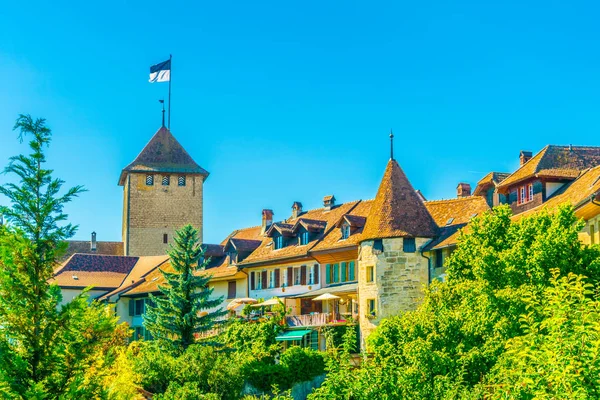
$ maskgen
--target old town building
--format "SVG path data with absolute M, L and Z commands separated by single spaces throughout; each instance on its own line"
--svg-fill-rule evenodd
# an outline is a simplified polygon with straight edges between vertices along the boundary
M 490 172 L 478 182 L 473 193 L 469 183 L 459 182 L 455 198 L 429 201 L 413 187 L 397 161 L 391 155 L 374 199 L 339 202 L 332 193 L 323 197 L 321 208 L 305 210 L 301 201 L 293 201 L 290 213 L 277 220 L 272 209 L 263 209 L 256 226 L 236 229 L 218 244 L 203 244 L 208 265 L 201 273 L 210 275 L 213 296 L 222 299 L 233 315 L 241 312 L 245 303 L 283 304 L 288 311 L 288 329 L 278 340 L 322 349 L 325 345 L 323 327 L 352 324 L 357 325 L 362 345 L 381 320 L 416 308 L 423 297 L 423 289 L 434 279 L 445 280 L 445 261 L 457 245 L 460 232 L 475 217 L 500 204 L 509 204 L 517 218 L 545 207 L 553 208 L 565 202 L 574 206 L 577 216 L 587 221 L 580 238 L 586 244 L 600 243 L 600 147 L 548 146 L 535 155 L 522 150 L 519 169 L 512 173 Z M 90 242 L 71 241 L 63 264 L 56 271 L 54 280 L 63 289 L 63 301 L 68 301 L 86 287 L 93 286 L 89 294 L 93 298 L 113 304 L 118 315 L 134 329 L 136 337 L 149 337 L 143 326 L 142 317 L 149 294 L 157 294 L 164 281 L 161 271 L 172 271 L 165 252 L 175 230 L 189 223 L 198 228 L 202 238 L 203 220 L 203 184 L 209 174 L 197 164 L 166 128 L 162 126 L 135 160 L 122 171 L 119 181 L 124 190 L 122 243 L 97 241 L 94 232 Z M 244 317 L 251 319 L 260 310 L 256 308 Z

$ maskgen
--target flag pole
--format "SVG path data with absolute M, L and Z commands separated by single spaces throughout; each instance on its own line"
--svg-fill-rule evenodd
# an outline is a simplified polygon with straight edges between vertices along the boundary
M 169 82 L 168 104 L 168 128 L 170 131 L 170 126 L 171 106 L 171 90 L 172 70 L 172 56 L 170 53 L 170 60 L 169 58 L 170 63 Z

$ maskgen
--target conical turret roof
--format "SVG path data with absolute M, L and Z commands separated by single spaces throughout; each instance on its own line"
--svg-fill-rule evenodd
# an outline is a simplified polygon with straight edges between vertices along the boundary
M 163 126 L 155 134 L 132 163 L 123 169 L 119 181 L 119 185 L 123 185 L 128 172 L 154 172 L 199 174 L 206 177 L 210 174 L 197 164 L 171 133 L 170 130 Z
M 375 199 L 372 204 L 363 233 L 362 240 L 367 240 L 396 237 L 435 237 L 437 232 L 437 226 L 428 211 L 397 162 L 391 158 L 387 166 Z

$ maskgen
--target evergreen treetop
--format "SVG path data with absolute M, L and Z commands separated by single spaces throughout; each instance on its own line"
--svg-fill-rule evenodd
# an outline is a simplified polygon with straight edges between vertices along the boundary
M 211 276 L 204 272 L 210 260 L 204 258 L 204 253 L 198 241 L 198 231 L 188 224 L 174 235 L 174 243 L 169 250 L 170 264 L 174 272 L 159 269 L 166 281 L 166 285 L 159 285 L 161 296 L 150 295 L 151 303 L 147 306 L 144 318 L 144 325 L 150 332 L 154 339 L 170 344 L 176 349 L 184 350 L 190 345 L 194 343 L 197 334 L 208 331 L 214 327 L 219 317 L 223 316 L 226 312 L 216 308 L 223 302 L 223 297 L 211 299 L 213 289 L 208 286 Z

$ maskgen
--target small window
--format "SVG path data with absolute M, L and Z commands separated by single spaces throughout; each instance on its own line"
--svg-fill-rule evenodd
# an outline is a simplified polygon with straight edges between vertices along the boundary
M 237 291 L 236 285 L 236 281 L 229 281 L 228 284 L 228 299 L 234 299 L 236 296 L 236 289 Z
M 255 274 L 256 280 L 256 289 L 259 290 L 263 288 L 262 275 L 262 273 L 257 271 Z
M 136 316 L 140 316 L 144 314 L 145 308 L 144 299 L 138 299 L 136 300 L 135 301 L 135 311 L 134 315 Z
M 279 249 L 283 248 L 283 242 L 284 244 L 283 237 L 284 236 L 276 236 L 274 239 L 274 241 L 275 249 Z
M 522 186 L 519 191 L 520 195 L 519 197 L 520 201 L 520 205 L 521 204 L 525 203 L 525 188 L 526 187 Z
M 186 186 L 186 177 L 184 176 L 179 176 L 178 179 L 178 186 L 182 187 L 185 186 Z
M 350 226 L 347 224 L 343 224 L 341 228 L 341 233 L 342 239 L 348 239 L 350 235 Z
M 404 238 L 403 241 L 403 251 L 406 253 L 414 253 L 416 250 L 416 245 L 415 238 Z
M 368 310 L 368 314 L 371 316 L 375 317 L 376 315 L 376 306 L 375 299 L 368 299 L 367 302 Z
M 307 230 L 306 232 L 302 232 L 300 236 L 300 245 L 307 245 L 309 242 L 310 241 L 309 237 L 309 233 Z
M 167 244 L 168 242 L 168 234 L 164 233 L 166 234 L 163 234 L 163 244 Z
M 382 239 L 375 239 L 374 241 L 373 248 L 374 250 L 379 251 L 383 251 L 383 244 Z
M 374 282 L 374 266 L 367 266 L 366 269 L 366 282 Z
M 148 175 L 146 176 L 146 180 L 145 182 L 147 186 L 153 186 L 154 184 L 154 176 L 152 175 Z
M 528 186 L 528 201 L 532 201 L 533 199 L 533 186 L 534 185 L 530 184 Z
M 435 268 L 442 268 L 443 266 L 443 254 L 441 249 L 437 249 L 435 252 Z
M 230 264 L 234 264 L 237 263 L 237 252 L 235 251 L 231 251 L 229 254 L 230 260 Z
M 271 270 L 270 272 L 269 270 L 269 285 L 268 287 L 272 289 L 273 288 L 275 288 L 275 270 Z
M 169 186 L 170 184 L 170 176 L 163 176 L 162 179 L 162 185 L 165 186 Z
M 301 268 L 295 268 L 293 269 L 294 285 L 301 285 Z
M 452 217 L 448 219 L 446 223 L 447 226 L 452 224 L 454 220 L 454 218 Z

